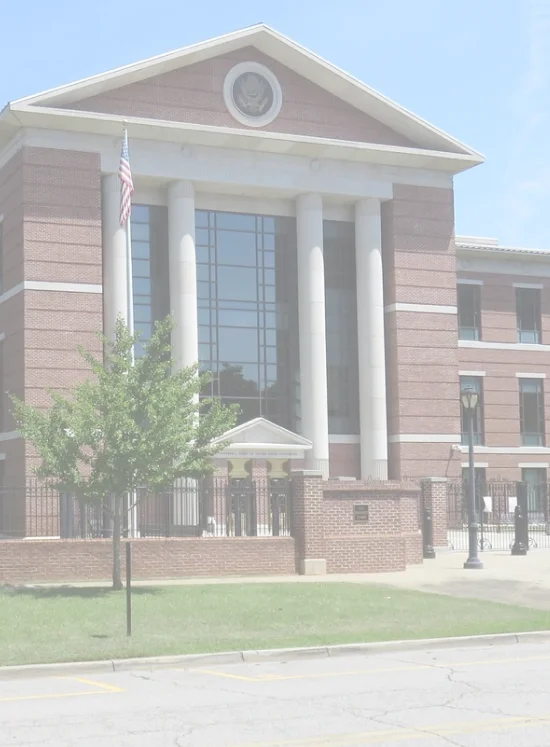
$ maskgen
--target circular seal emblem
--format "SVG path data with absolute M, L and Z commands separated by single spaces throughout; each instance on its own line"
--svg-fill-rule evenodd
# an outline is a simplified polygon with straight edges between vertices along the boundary
M 253 127 L 262 127 L 272 122 L 279 113 L 282 103 L 282 92 L 278 80 L 271 71 L 264 66 L 253 62 L 245 62 L 237 65 L 228 72 L 224 85 L 224 97 L 227 108 L 235 119 L 241 123 Z

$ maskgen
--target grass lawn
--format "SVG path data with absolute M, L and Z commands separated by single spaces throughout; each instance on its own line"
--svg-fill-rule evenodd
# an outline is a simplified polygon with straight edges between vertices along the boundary
M 499 604 L 351 583 L 277 584 L 257 584 L 153 587 L 134 588 L 133 611 L 134 636 L 127 640 L 125 633 L 125 593 L 93 588 L 33 589 L 0 592 L 0 665 L 5 665 L 112 658 L 342 643 L 538 630 L 550 628 L 549 612 Z

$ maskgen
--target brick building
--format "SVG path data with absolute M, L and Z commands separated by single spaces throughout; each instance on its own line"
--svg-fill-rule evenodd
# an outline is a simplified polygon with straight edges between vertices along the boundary
M 128 127 L 135 189 L 132 218 L 133 289 L 136 326 L 146 340 L 154 321 L 172 311 L 176 322 L 173 343 L 176 366 L 197 361 L 214 372 L 213 393 L 241 405 L 243 425 L 229 458 L 291 459 L 330 477 L 391 478 L 459 475 L 463 460 L 459 385 L 462 378 L 480 389 L 482 404 L 476 430 L 476 464 L 490 475 L 539 480 L 550 461 L 545 439 L 544 382 L 550 363 L 550 270 L 547 252 L 500 247 L 495 241 L 454 237 L 453 176 L 484 161 L 481 155 L 269 28 L 259 25 L 8 104 L 0 115 L 1 388 L 39 406 L 49 403 L 48 388 L 63 390 L 88 375 L 76 350 L 78 343 L 101 354 L 95 332 L 111 333 L 118 313 L 126 314 L 125 236 L 119 224 L 118 167 L 123 123 Z M 33 456 L 15 430 L 5 393 L 0 413 L 4 485 L 22 484 Z

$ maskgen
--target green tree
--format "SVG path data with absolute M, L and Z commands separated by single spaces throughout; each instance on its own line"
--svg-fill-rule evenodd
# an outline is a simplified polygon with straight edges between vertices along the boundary
M 101 336 L 104 346 L 103 361 L 82 348 L 78 348 L 92 371 L 89 379 L 77 385 L 67 397 L 51 392 L 52 404 L 48 410 L 40 410 L 15 397 L 12 397 L 14 416 L 21 434 L 36 447 L 41 461 L 36 473 L 58 491 L 73 494 L 83 503 L 100 505 L 113 520 L 113 589 L 122 588 L 120 555 L 124 497 L 142 493 L 169 489 L 179 477 L 199 478 L 213 471 L 211 459 L 224 445 L 211 443 L 236 423 L 236 408 L 223 406 L 217 399 L 199 399 L 199 392 L 207 385 L 209 374 L 199 375 L 196 366 L 175 372 L 171 370 L 171 317 L 157 324 L 151 340 L 144 345 L 145 354 L 134 362 L 132 352 L 137 336 L 131 336 L 122 318 L 118 319 L 113 342 Z

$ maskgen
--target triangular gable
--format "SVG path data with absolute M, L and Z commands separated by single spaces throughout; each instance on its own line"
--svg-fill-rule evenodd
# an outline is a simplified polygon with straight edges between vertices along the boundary
M 415 143 L 282 64 L 253 47 L 249 46 L 199 62 L 66 105 L 68 109 L 131 117 L 137 117 L 202 125 L 243 129 L 243 125 L 236 121 L 228 109 L 224 100 L 224 80 L 232 68 L 239 63 L 255 62 L 264 66 L 274 74 L 281 85 L 283 100 L 280 112 L 275 119 L 263 128 L 267 131 L 356 142 L 374 143 L 394 146 L 415 147 Z
M 293 450 L 308 450 L 312 448 L 311 441 L 280 426 L 264 418 L 259 417 L 238 426 L 225 433 L 221 438 L 215 440 L 214 443 L 227 441 L 234 447 L 245 445 L 253 445 L 266 448 L 277 447 Z
M 480 154 L 411 113 L 321 58 L 265 25 L 261 24 L 246 29 L 115 70 L 14 102 L 6 109 L 14 111 L 32 108 L 71 109 L 87 100 L 97 101 L 98 96 L 110 98 L 112 91 L 129 87 L 195 64 L 241 51 L 245 48 L 252 47 L 333 97 L 368 117 L 364 126 L 373 128 L 373 122 L 386 129 L 379 138 L 367 142 L 391 143 L 392 137 L 402 141 L 398 144 L 410 143 L 419 148 L 471 157 L 476 163 L 484 160 Z M 344 107 L 335 116 L 343 116 Z

